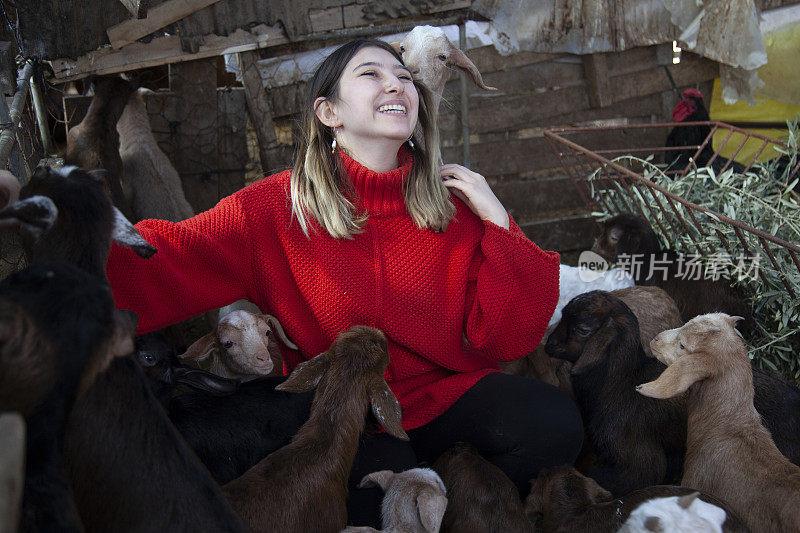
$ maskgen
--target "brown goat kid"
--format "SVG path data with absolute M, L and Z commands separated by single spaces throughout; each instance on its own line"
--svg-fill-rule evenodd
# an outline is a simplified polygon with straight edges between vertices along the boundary
M 573 467 L 566 465 L 542 470 L 536 479 L 531 481 L 531 491 L 525 502 L 525 511 L 530 519 L 545 533 L 616 533 L 633 511 L 645 502 L 657 498 L 695 495 L 696 490 L 685 487 L 662 485 L 652 486 L 636 490 L 616 499 L 592 479 L 581 474 Z M 708 494 L 700 494 L 699 499 L 726 510 L 726 520 L 721 529 L 726 533 L 743 533 L 749 530 L 744 524 L 722 501 Z
M 650 347 L 650 342 L 655 336 L 664 331 L 682 326 L 684 322 L 673 298 L 661 288 L 649 286 L 635 286 L 627 288 L 614 290 L 609 293 L 617 297 L 631 309 L 636 317 L 639 324 L 640 337 L 645 354 L 649 357 L 653 357 Z
M 752 531 L 800 532 L 800 470 L 780 453 L 753 404 L 754 393 L 752 372 L 745 345 L 734 329 L 739 319 L 718 312 L 697 317 L 680 328 L 663 332 L 651 342 L 654 355 L 669 367 L 655 380 L 638 386 L 637 390 L 645 396 L 661 399 L 675 397 L 688 391 L 687 403 L 688 415 L 687 450 L 682 483 L 725 499 L 744 519 Z
M 448 504 L 441 527 L 442 532 L 465 533 L 481 533 L 489 531 L 518 532 L 534 532 L 533 525 L 526 516 L 516 487 L 501 469 L 482 457 L 472 445 L 460 441 L 440 456 L 433 465 L 433 469 L 439 474 L 447 490 Z
M 329 350 L 297 366 L 289 378 L 275 389 L 293 392 L 302 392 L 317 387 L 309 418 L 289 444 L 270 454 L 240 477 L 224 485 L 223 492 L 231 505 L 252 531 L 307 532 L 339 532 L 345 527 L 347 518 L 346 502 L 348 477 L 357 450 L 359 437 L 365 426 L 365 417 L 370 399 L 373 413 L 386 431 L 397 438 L 409 440 L 402 428 L 400 405 L 384 380 L 383 374 L 389 362 L 387 340 L 381 331 L 365 326 L 355 326 L 339 335 Z

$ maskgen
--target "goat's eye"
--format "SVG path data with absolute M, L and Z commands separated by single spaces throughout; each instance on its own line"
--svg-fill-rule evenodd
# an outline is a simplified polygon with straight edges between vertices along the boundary
M 437 57 L 442 61 L 446 61 L 447 60 L 447 56 L 445 54 L 441 54 Z
M 223 343 L 223 346 L 227 349 L 232 347 L 234 343 L 231 341 L 225 341 L 227 342 Z
M 271 330 L 267 329 L 269 330 L 266 330 L 265 335 L 267 337 L 269 337 L 271 333 Z
M 156 361 L 156 359 L 154 355 L 150 353 L 144 352 L 140 352 L 140 358 L 144 366 L 151 366 L 155 365 Z
M 612 236 L 609 236 L 609 241 L 612 243 L 616 243 L 619 241 L 619 237 L 614 235 L 610 235 Z
M 405 52 L 405 50 L 404 46 L 400 46 L 400 52 L 403 53 Z
M 589 328 L 584 326 L 579 326 L 577 327 L 576 328 L 576 333 L 583 336 L 589 335 L 592 333 L 592 329 Z
M 684 350 L 685 348 L 683 344 L 681 343 L 679 343 L 679 346 L 681 350 Z

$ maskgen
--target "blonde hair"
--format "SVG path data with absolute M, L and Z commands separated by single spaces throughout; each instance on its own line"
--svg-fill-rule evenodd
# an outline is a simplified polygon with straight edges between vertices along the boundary
M 366 211 L 359 212 L 348 196 L 352 197 L 353 187 L 339 155 L 332 150 L 333 132 L 318 119 L 312 104 L 319 96 L 331 101 L 337 101 L 339 80 L 345 66 L 358 50 L 366 46 L 374 46 L 388 51 L 402 63 L 402 59 L 395 49 L 383 41 L 358 39 L 341 46 L 323 61 L 314 75 L 304 112 L 301 137 L 290 183 L 292 214 L 308 238 L 312 219 L 334 238 L 350 238 L 361 232 L 369 216 Z M 444 232 L 456 210 L 450 199 L 448 191 L 439 176 L 439 135 L 435 112 L 432 108 L 433 93 L 416 80 L 414 84 L 419 94 L 419 114 L 417 126 L 412 136 L 414 146 L 408 145 L 414 159 L 411 171 L 404 184 L 404 198 L 407 211 L 418 227 Z

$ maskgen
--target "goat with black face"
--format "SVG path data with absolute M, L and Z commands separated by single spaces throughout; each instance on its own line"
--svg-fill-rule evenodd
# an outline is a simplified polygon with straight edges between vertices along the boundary
M 641 401 L 635 389 L 641 380 L 660 375 L 664 368 L 663 364 L 645 354 L 641 344 L 638 322 L 635 315 L 621 300 L 604 291 L 592 291 L 574 298 L 563 310 L 562 320 L 549 337 L 545 349 L 550 356 L 573 362 L 571 377 L 577 402 L 582 414 L 589 443 L 598 456 L 598 465 L 589 472 L 589 476 L 616 495 L 652 485 L 679 481 L 684 455 L 686 432 L 685 414 L 680 400 L 667 402 Z

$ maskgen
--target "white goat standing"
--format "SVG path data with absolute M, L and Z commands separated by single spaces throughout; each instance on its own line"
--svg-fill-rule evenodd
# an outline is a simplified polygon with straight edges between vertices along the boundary
M 466 72 L 477 86 L 486 90 L 498 90 L 485 84 L 479 71 L 466 54 L 451 43 L 441 28 L 427 25 L 414 27 L 401 41 L 391 43 L 401 55 L 404 62 L 411 72 L 413 77 L 419 80 L 435 94 L 433 110 L 438 110 L 445 84 L 450 77 L 452 67 L 456 67 Z
M 138 89 L 130 98 L 117 124 L 120 141 L 120 156 L 122 160 L 122 180 L 125 194 L 137 219 L 148 219 L 152 218 L 178 222 L 194 215 L 193 209 L 186 199 L 178 173 L 164 153 L 159 147 L 153 135 L 143 97 L 147 89 Z

